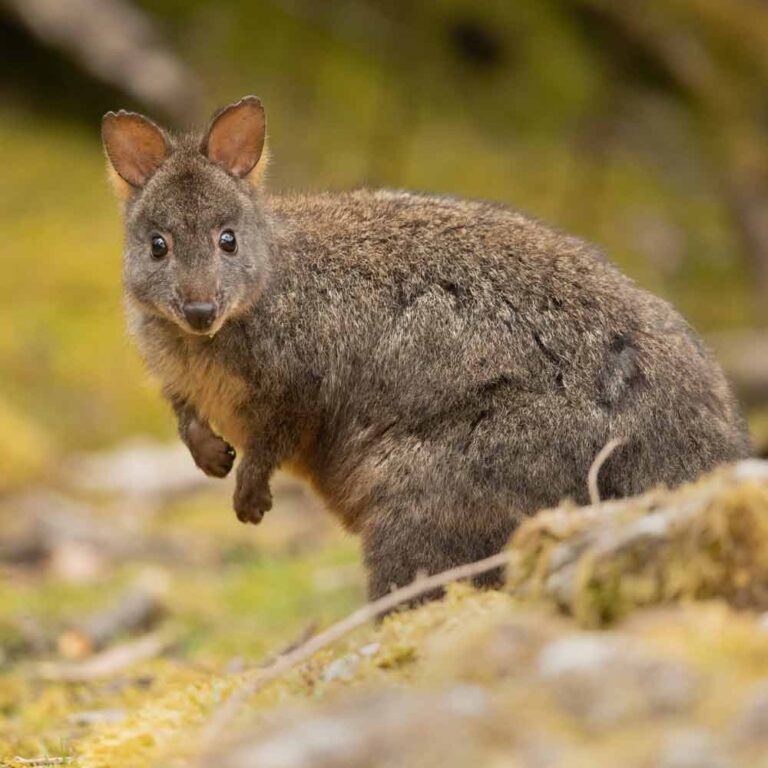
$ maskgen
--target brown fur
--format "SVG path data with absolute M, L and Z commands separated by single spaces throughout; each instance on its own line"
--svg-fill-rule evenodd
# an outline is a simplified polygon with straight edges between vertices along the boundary
M 419 571 L 434 572 L 499 551 L 520 519 L 565 497 L 587 502 L 586 476 L 594 456 L 612 436 L 625 440 L 599 473 L 602 497 L 636 494 L 659 482 L 674 485 L 749 452 L 745 426 L 723 374 L 695 334 L 669 305 L 638 288 L 591 246 L 499 205 L 386 191 L 268 197 L 252 185 L 239 157 L 228 168 L 209 161 L 198 137 L 171 138 L 170 156 L 126 204 L 125 280 L 134 335 L 179 416 L 180 432 L 200 466 L 219 477 L 231 467 L 231 450 L 214 428 L 241 450 L 234 506 L 240 519 L 257 522 L 270 505 L 269 477 L 282 464 L 307 478 L 348 528 L 361 534 L 373 598 L 414 578 Z M 179 309 L 195 287 L 218 305 L 217 324 L 209 336 L 192 333 Z M 148 243 L 157 227 L 165 228 L 172 252 L 159 264 L 149 258 Z M 236 231 L 240 247 L 237 255 L 222 254 L 214 245 L 221 226 Z M 218 156 L 228 158 L 244 138 L 240 134 Z

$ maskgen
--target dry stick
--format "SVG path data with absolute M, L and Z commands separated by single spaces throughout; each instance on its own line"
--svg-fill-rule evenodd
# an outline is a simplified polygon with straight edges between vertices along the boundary
M 511 555 L 505 551 L 481 560 L 456 567 L 434 575 L 421 578 L 408 585 L 364 606 L 296 648 L 280 657 L 271 665 L 258 671 L 254 679 L 245 682 L 241 688 L 233 693 L 212 719 L 206 728 L 203 737 L 204 745 L 210 744 L 223 730 L 249 698 L 295 666 L 307 660 L 319 651 L 375 618 L 395 608 L 401 604 L 419 597 L 430 591 L 456 581 L 476 576 L 507 564 Z
M 605 462 L 616 449 L 624 444 L 625 440 L 618 438 L 611 438 L 604 446 L 595 457 L 589 470 L 587 481 L 590 501 L 591 505 L 599 505 L 601 501 L 598 485 L 598 477 L 600 470 Z
M 164 614 L 164 606 L 155 589 L 142 587 L 132 589 L 123 595 L 116 604 L 87 617 L 77 626 L 68 628 L 56 641 L 60 655 L 70 659 L 78 659 L 104 649 L 119 635 L 125 632 L 148 631 Z
M 319 651 L 375 618 L 410 600 L 417 598 L 430 591 L 456 581 L 473 577 L 502 566 L 509 562 L 512 553 L 505 551 L 481 560 L 456 567 L 434 575 L 422 578 L 379 599 L 362 607 L 293 650 L 280 656 L 270 665 L 259 670 L 252 681 L 244 683 L 224 704 L 210 721 L 203 734 L 203 745 L 210 744 L 223 730 L 249 698 L 295 666 L 307 660 Z M 589 493 L 592 504 L 600 504 L 600 499 L 597 481 L 600 469 L 613 451 L 624 443 L 624 439 L 612 438 L 599 452 L 591 465 L 588 476 Z
M 157 632 L 114 646 L 82 661 L 56 662 L 42 663 L 38 665 L 37 675 L 40 679 L 50 682 L 62 682 L 73 683 L 86 682 L 115 676 L 127 668 L 136 664 L 156 657 L 167 651 L 176 641 L 176 634 L 169 630 Z

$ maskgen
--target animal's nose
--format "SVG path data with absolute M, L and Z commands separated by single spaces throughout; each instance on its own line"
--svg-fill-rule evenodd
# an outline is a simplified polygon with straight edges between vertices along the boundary
M 217 308 L 215 304 L 210 302 L 196 302 L 184 303 L 183 310 L 184 316 L 191 327 L 199 331 L 205 331 L 212 325 L 216 317 L 217 312 Z

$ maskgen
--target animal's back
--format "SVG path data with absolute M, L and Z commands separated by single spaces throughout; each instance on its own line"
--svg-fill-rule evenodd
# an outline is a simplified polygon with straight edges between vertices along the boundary
M 240 521 L 259 522 L 271 505 L 269 480 L 277 466 L 290 462 L 308 476 L 350 528 L 361 531 L 372 599 L 426 571 L 432 573 L 500 551 L 520 517 L 569 496 L 585 500 L 588 468 L 609 437 L 624 440 L 600 473 L 601 495 L 626 495 L 660 482 L 678 483 L 748 451 L 745 430 L 723 375 L 682 319 L 667 304 L 641 291 L 589 246 L 498 205 L 390 192 L 269 198 L 260 185 L 266 122 L 262 102 L 251 95 L 216 112 L 204 134 L 172 137 L 144 116 L 122 111 L 105 115 L 101 136 L 124 204 L 126 229 L 123 280 L 140 346 L 176 412 L 180 434 L 200 468 L 220 478 L 233 468 L 235 442 L 239 455 L 233 505 Z
M 749 452 L 744 426 L 722 372 L 681 317 L 666 303 L 639 289 L 592 247 L 499 205 L 388 192 L 274 199 L 277 215 L 289 222 L 285 248 L 298 263 L 292 268 L 303 316 L 311 318 L 313 341 L 323 340 L 315 354 L 333 359 L 333 374 L 321 387 L 324 417 L 310 459 L 328 494 L 352 524 L 391 490 L 414 499 L 431 494 L 434 507 L 451 503 L 473 511 L 483 506 L 526 514 L 567 496 L 585 500 L 587 471 L 598 450 L 613 436 L 626 441 L 601 472 L 601 491 L 607 496 L 632 494 L 662 481 L 673 485 Z

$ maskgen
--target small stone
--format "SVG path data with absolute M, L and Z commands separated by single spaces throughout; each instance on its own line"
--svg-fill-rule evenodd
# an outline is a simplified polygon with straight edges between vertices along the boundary
M 551 678 L 570 673 L 590 673 L 599 672 L 614 659 L 616 652 L 615 643 L 612 639 L 595 634 L 586 634 L 570 636 L 556 640 L 548 644 L 541 652 L 538 662 L 538 670 L 540 675 L 546 678 Z
M 365 657 L 370 657 L 375 655 L 381 649 L 381 644 L 377 642 L 372 642 L 362 647 L 358 650 L 358 654 Z
M 348 681 L 353 678 L 360 662 L 360 655 L 352 653 L 335 660 L 330 663 L 325 669 L 322 675 L 323 681 L 328 682 L 337 680 Z

